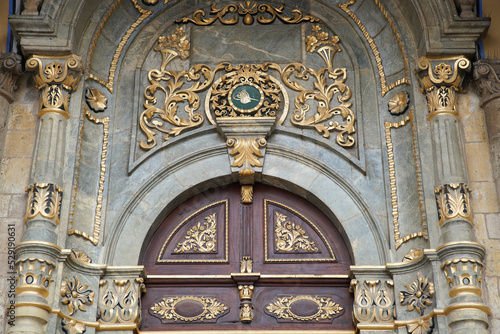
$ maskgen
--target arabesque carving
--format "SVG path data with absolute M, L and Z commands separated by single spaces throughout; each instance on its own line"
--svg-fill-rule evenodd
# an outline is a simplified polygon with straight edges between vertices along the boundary
M 99 308 L 98 319 L 100 323 L 140 323 L 140 318 L 141 314 L 140 303 L 141 292 L 145 292 L 145 286 L 142 278 L 137 278 L 135 279 L 104 279 L 100 281 L 99 302 Z
M 25 191 L 29 193 L 25 218 L 25 223 L 30 219 L 37 217 L 39 215 L 44 218 L 52 220 L 59 224 L 61 204 L 63 190 L 55 184 L 47 183 L 36 183 L 27 187 Z
M 215 298 L 200 296 L 176 296 L 174 297 L 165 297 L 160 301 L 150 306 L 150 313 L 154 316 L 161 319 L 163 321 L 174 321 L 191 322 L 209 320 L 214 320 L 225 314 L 228 310 L 227 306 Z M 189 301 L 199 303 L 202 310 L 198 315 L 182 315 L 177 312 L 176 306 L 183 301 Z
M 324 297 L 305 295 L 301 295 L 297 296 L 283 297 L 277 299 L 274 303 L 269 304 L 266 308 L 270 315 L 279 319 L 305 321 L 317 321 L 331 319 L 340 314 L 343 308 L 329 297 Z M 317 306 L 316 314 L 308 315 L 304 315 L 296 314 L 292 309 L 292 304 L 303 300 L 314 302 Z M 312 313 L 311 311 L 306 313 Z
M 365 280 L 362 284 L 357 280 L 351 280 L 351 289 L 354 293 L 354 302 L 353 317 L 356 323 L 361 323 L 365 324 L 370 323 L 388 323 L 393 322 L 395 315 L 395 305 L 394 292 L 393 290 L 394 284 L 392 280 L 380 281 L 382 280 Z
M 288 221 L 286 216 L 277 212 L 276 211 L 275 230 L 276 251 L 281 252 L 292 252 L 296 251 L 315 252 L 319 251 L 314 241 L 310 241 L 304 229 L 299 225 Z
M 206 221 L 203 225 L 199 222 L 188 230 L 185 237 L 185 241 L 179 242 L 174 250 L 175 253 L 194 252 L 204 253 L 208 253 L 216 251 L 217 224 L 216 217 L 216 213 L 213 213 L 205 218 Z
M 459 217 L 471 221 L 472 216 L 470 200 L 470 190 L 467 184 L 461 183 L 452 183 L 450 184 L 446 184 L 438 187 L 434 190 L 438 212 L 439 224 L 440 226 L 446 221 Z
M 211 6 L 211 14 L 216 16 L 206 18 L 207 15 L 204 10 L 199 9 L 194 12 L 192 18 L 186 17 L 176 21 L 178 23 L 185 23 L 190 22 L 202 26 L 210 25 L 217 21 L 226 25 L 233 25 L 239 22 L 239 16 L 244 16 L 243 20 L 244 24 L 249 25 L 254 22 L 253 16 L 259 13 L 264 14 L 257 17 L 257 22 L 264 24 L 269 24 L 275 21 L 277 18 L 284 23 L 291 24 L 295 24 L 306 21 L 312 22 L 316 22 L 319 20 L 308 15 L 303 15 L 302 11 L 295 9 L 291 11 L 294 16 L 285 16 L 283 13 L 284 5 L 282 4 L 278 7 L 267 4 L 257 4 L 247 1 L 244 3 L 226 5 L 220 8 L 216 8 L 216 4 L 214 2 Z M 230 15 L 226 18 L 226 14 L 239 14 L 237 15 Z M 267 13 L 269 17 L 265 17 Z

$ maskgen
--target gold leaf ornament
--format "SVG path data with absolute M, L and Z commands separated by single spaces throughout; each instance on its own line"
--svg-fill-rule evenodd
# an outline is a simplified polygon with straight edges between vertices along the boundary
M 401 92 L 397 94 L 388 102 L 388 106 L 389 112 L 393 115 L 399 115 L 404 113 L 408 108 L 410 100 L 409 99 L 409 94 L 405 92 Z
M 76 311 L 80 310 L 85 312 L 86 310 L 85 305 L 92 305 L 94 300 L 95 293 L 89 289 L 89 286 L 81 283 L 81 282 L 76 275 L 72 278 L 67 278 L 66 281 L 63 281 L 61 287 L 61 300 L 62 304 L 67 306 L 68 311 L 69 315 L 73 315 Z
M 107 107 L 107 99 L 99 90 L 91 88 L 86 89 L 86 101 L 89 106 L 92 110 L 96 112 L 100 112 L 104 111 Z
M 214 252 L 216 249 L 216 237 L 217 227 L 216 214 L 214 213 L 205 218 L 206 221 L 202 226 L 200 222 L 190 228 L 186 234 L 185 238 L 186 240 L 179 242 L 174 250 L 175 253 L 180 253 L 192 251 L 205 253 Z
M 316 246 L 314 241 L 310 241 L 304 229 L 295 223 L 286 221 L 286 216 L 277 212 L 276 213 L 275 236 L 276 247 L 276 251 L 288 252 L 301 250 L 311 252 L 316 252 L 319 250 Z
M 315 320 L 317 321 L 331 319 L 336 315 L 340 313 L 343 309 L 340 305 L 331 300 L 331 298 L 305 295 L 295 296 L 277 298 L 276 302 L 269 304 L 266 308 L 269 313 L 279 319 L 305 321 L 310 321 Z M 309 316 L 304 316 L 294 313 L 291 308 L 292 304 L 298 301 L 302 301 L 304 300 L 311 301 L 317 305 L 317 312 Z

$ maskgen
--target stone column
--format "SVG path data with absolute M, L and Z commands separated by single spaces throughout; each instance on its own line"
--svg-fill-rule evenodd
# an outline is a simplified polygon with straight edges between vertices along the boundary
M 29 195 L 25 217 L 26 229 L 21 242 L 16 247 L 17 286 L 16 291 L 16 326 L 10 328 L 8 333 L 44 333 L 49 314 L 48 300 L 52 278 L 61 249 L 57 244 L 57 227 L 59 223 L 62 197 L 62 189 L 65 148 L 65 133 L 69 112 L 70 94 L 77 88 L 83 69 L 81 58 L 74 55 L 59 57 L 34 56 L 27 61 L 26 70 L 35 71 L 34 79 L 36 86 L 41 92 L 41 100 L 39 114 L 40 121 L 33 161 L 31 183 L 27 188 Z
M 483 303 L 481 282 L 483 275 L 481 262 L 484 257 L 484 247 L 477 242 L 474 234 L 470 203 L 470 191 L 467 182 L 458 121 L 457 102 L 457 95 L 460 91 L 466 71 L 470 71 L 470 61 L 462 57 L 455 57 L 431 59 L 423 57 L 417 63 L 421 90 L 425 94 L 429 113 L 428 117 L 431 127 L 434 160 L 435 180 L 435 194 L 440 230 L 439 245 L 436 249 L 449 290 L 450 299 L 444 311 L 447 316 L 450 332 L 457 334 L 487 333 L 489 308 Z
M 483 60 L 474 63 L 473 74 L 476 91 L 481 98 L 481 106 L 484 110 L 488 136 L 491 152 L 491 158 L 496 186 L 497 192 L 500 197 L 500 80 L 497 73 L 500 73 L 500 60 Z

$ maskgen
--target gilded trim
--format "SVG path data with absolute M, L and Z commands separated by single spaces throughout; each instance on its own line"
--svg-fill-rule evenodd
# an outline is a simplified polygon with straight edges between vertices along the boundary
M 89 73 L 87 79 L 92 79 L 98 82 L 102 85 L 106 87 L 113 94 L 114 79 L 118 61 L 120 57 L 124 47 L 131 35 L 140 24 L 148 17 L 154 12 L 152 11 L 144 9 L 138 5 L 137 0 L 131 0 L 134 6 L 138 11 L 141 15 L 128 29 L 115 50 L 114 56 L 110 64 L 110 67 L 108 77 L 104 80 L 90 73 Z M 117 7 L 123 0 L 118 0 L 114 6 L 110 10 L 105 17 L 101 23 L 92 44 L 91 50 L 88 61 L 88 68 L 90 72 L 91 68 L 91 62 L 96 45 L 99 37 L 105 24 L 111 15 Z
M 396 250 L 405 242 L 414 238 L 419 237 L 428 238 L 427 235 L 425 225 L 421 183 L 420 173 L 418 166 L 418 160 L 413 122 L 413 114 L 411 110 L 409 110 L 409 114 L 400 122 L 392 123 L 387 121 L 384 123 L 385 127 L 386 142 L 388 158 L 390 184 L 391 194 L 392 212 L 393 218 L 395 246 Z M 398 128 L 406 125 L 409 121 L 410 122 L 413 140 L 413 149 L 417 179 L 418 190 L 420 211 L 421 211 L 422 231 L 413 233 L 401 238 L 401 234 L 399 230 L 399 212 L 397 195 L 396 174 L 392 139 L 391 132 L 391 128 Z
M 336 260 L 335 256 L 330 244 L 326 238 L 316 225 L 304 216 L 295 210 L 285 205 L 275 201 L 264 199 L 264 250 L 265 258 L 264 262 L 268 263 L 273 262 L 332 262 Z M 268 233 L 267 206 L 268 202 L 274 204 L 288 210 L 298 216 L 308 224 L 320 237 L 323 241 L 327 248 L 332 258 L 298 259 L 269 259 L 268 254 Z
M 74 209 L 76 202 L 76 196 L 77 184 L 79 176 L 79 172 L 81 155 L 81 138 L 80 143 L 78 163 L 75 189 L 74 202 L 72 206 L 72 211 L 69 232 L 68 230 L 68 235 L 74 234 L 79 235 L 91 241 L 94 245 L 98 244 L 100 236 L 101 225 L 102 207 L 104 186 L 106 171 L 107 150 L 109 130 L 109 123 L 110 119 L 108 116 L 102 119 L 94 118 L 85 106 L 84 109 L 84 122 L 86 117 L 95 124 L 103 124 L 103 136 L 101 153 L 100 170 L 99 184 L 96 202 L 96 206 L 94 218 L 94 222 L 92 236 L 86 233 L 72 228 L 74 220 Z M 82 124 L 81 131 L 81 136 L 83 133 L 84 124 Z
M 380 78 L 381 92 L 381 96 L 384 97 L 387 92 L 400 85 L 405 84 L 410 84 L 408 76 L 408 66 L 406 60 L 404 51 L 402 45 L 401 40 L 396 32 L 396 29 L 392 21 L 389 17 L 387 13 L 378 0 L 374 0 L 384 16 L 388 21 L 391 27 L 393 32 L 394 32 L 403 56 L 405 67 L 405 77 L 396 81 L 388 86 L 387 86 L 384 68 L 382 62 L 378 48 L 373 39 L 368 32 L 366 28 L 358 17 L 348 7 L 353 4 L 354 4 L 356 0 L 351 0 L 343 4 L 338 5 L 343 11 L 347 13 L 358 26 L 369 45 L 375 58 Z
M 228 263 L 229 259 L 228 236 L 228 199 L 216 202 L 215 202 L 204 207 L 198 210 L 186 218 L 179 224 L 176 227 L 167 238 L 160 250 L 157 257 L 157 262 L 160 263 Z M 180 229 L 185 224 L 193 217 L 203 211 L 210 208 L 223 203 L 225 208 L 225 258 L 221 260 L 198 260 L 194 259 L 188 260 L 161 259 L 161 255 L 162 256 L 168 244 L 173 237 Z

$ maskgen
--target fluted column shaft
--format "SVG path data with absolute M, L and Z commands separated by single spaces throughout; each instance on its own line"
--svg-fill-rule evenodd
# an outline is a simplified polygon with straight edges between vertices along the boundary
M 460 91 L 466 71 L 470 71 L 470 61 L 462 56 L 438 59 L 420 58 L 418 62 L 418 71 L 421 89 L 427 100 L 428 112 L 428 120 L 431 126 L 435 176 L 435 194 L 440 236 L 437 251 L 449 290 L 450 299 L 445 310 L 451 333 L 458 334 L 487 333 L 489 308 L 482 301 L 482 286 L 484 247 L 476 242 L 474 233 L 470 200 L 470 190 L 468 186 L 462 149 L 457 106 L 457 95 Z
M 34 81 L 41 94 L 39 114 L 40 121 L 32 168 L 32 177 L 26 190 L 29 194 L 25 217 L 26 229 L 21 242 L 16 247 L 17 286 L 16 291 L 16 326 L 10 328 L 8 333 L 44 333 L 49 314 L 48 302 L 52 275 L 56 268 L 57 259 L 62 249 L 57 245 L 57 229 L 60 218 L 60 211 L 63 194 L 62 190 L 65 147 L 66 128 L 69 117 L 70 94 L 77 88 L 83 69 L 81 58 L 74 55 L 59 57 L 34 56 L 27 61 L 26 70 L 35 71 Z

